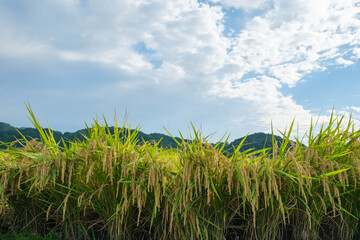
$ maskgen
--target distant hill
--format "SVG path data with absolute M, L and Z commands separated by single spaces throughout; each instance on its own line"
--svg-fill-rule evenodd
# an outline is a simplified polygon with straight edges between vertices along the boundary
M 0 122 L 0 142 L 3 142 L 7 143 L 15 141 L 22 138 L 21 134 L 22 134 L 28 139 L 41 138 L 36 128 L 18 128 L 14 127 L 7 123 Z M 158 146 L 165 148 L 177 148 L 177 144 L 172 137 L 164 134 L 156 133 L 147 134 L 139 130 L 138 137 L 139 143 L 143 143 L 143 140 L 147 142 L 156 142 L 156 143 L 162 139 Z M 84 136 L 88 136 L 88 129 L 82 129 L 75 132 L 69 132 L 61 133 L 60 131 L 56 131 L 52 130 L 54 135 L 54 139 L 58 142 L 60 142 L 62 137 L 66 142 L 82 141 L 86 140 Z M 109 127 L 110 131 L 113 135 L 114 131 L 114 127 Z M 14 147 L 20 147 L 20 144 L 15 144 Z M 181 142 L 181 138 L 176 138 L 177 141 Z M 0 145 L 0 148 L 5 148 L 5 146 Z M 48 128 L 43 128 L 46 130 Z
M 243 151 L 250 150 L 248 149 L 253 149 L 254 151 L 259 150 L 266 148 L 272 148 L 272 136 L 273 135 L 260 132 L 259 133 L 255 133 L 247 136 L 240 150 Z M 228 152 L 232 153 L 235 147 L 235 150 L 241 142 L 242 142 L 245 137 L 241 137 L 226 145 L 224 149 Z M 276 142 L 277 140 L 278 146 L 279 146 L 282 141 L 282 137 L 274 135 Z
M 22 138 L 18 131 L 20 131 L 27 139 L 40 138 L 38 131 L 34 128 L 18 128 L 14 127 L 7 123 L 0 122 L 0 141 L 8 143 Z M 239 151 L 245 151 L 249 149 L 258 150 L 265 148 L 272 148 L 272 135 L 263 133 L 256 133 L 247 136 L 242 147 Z M 158 146 L 164 148 L 178 148 L 177 144 L 172 137 L 164 134 L 159 133 L 155 133 L 147 134 L 139 130 L 138 139 L 139 137 L 139 143 L 143 143 L 142 139 L 147 142 L 152 142 L 156 143 L 162 139 Z M 85 140 L 84 136 L 88 136 L 88 132 L 87 129 L 82 129 L 75 132 L 67 132 L 63 133 L 59 131 L 53 131 L 54 137 L 57 142 L 61 141 L 61 137 L 67 142 L 79 141 L 83 141 Z M 234 148 L 238 146 L 244 137 L 236 139 L 232 142 L 225 144 L 224 150 L 232 154 Z M 283 140 L 280 136 L 275 136 L 276 141 L 279 143 Z M 113 135 L 114 131 L 114 127 L 110 127 L 110 131 Z M 181 138 L 176 138 L 177 141 L 181 142 Z M 15 147 L 21 147 L 18 143 Z M 5 148 L 5 146 L 0 146 L 0 148 Z
M 11 124 L 6 123 L 0 122 L 0 131 L 10 130 L 14 128 L 10 125 Z
M 22 134 L 27 138 L 30 139 L 36 138 L 40 138 L 40 136 L 36 128 L 16 128 L 7 123 L 1 122 L 0 123 L 0 141 L 3 142 L 8 143 L 14 141 L 18 139 L 22 139 L 21 133 Z M 63 134 L 59 131 L 53 131 L 54 137 L 56 141 L 60 141 L 63 136 Z M 13 146 L 17 147 L 20 147 L 19 143 L 18 144 Z M 0 148 L 4 148 L 4 146 L 0 146 Z M 18 132 L 20 130 L 21 134 Z
M 143 140 L 147 142 L 156 142 L 156 143 L 161 140 L 159 146 L 165 148 L 177 148 L 177 144 L 173 139 L 173 138 L 169 136 L 164 134 L 156 133 L 147 134 L 141 131 L 139 131 L 138 135 L 138 139 L 141 144 Z M 81 141 L 85 140 L 84 136 L 88 136 L 88 131 L 87 129 L 83 129 L 72 133 L 70 132 L 65 132 L 62 137 L 67 141 L 73 142 L 74 141 Z M 109 127 L 111 134 L 114 134 L 114 127 Z M 177 141 L 181 142 L 181 138 L 176 138 Z M 0 132 L 0 142 L 1 140 L 1 130 Z M 135 130 L 130 130 L 133 131 Z

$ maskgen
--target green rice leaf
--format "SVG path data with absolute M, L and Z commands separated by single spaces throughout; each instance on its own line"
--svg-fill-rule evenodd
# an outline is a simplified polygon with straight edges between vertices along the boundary
M 351 168 L 345 168 L 347 169 L 342 169 L 335 171 L 327 173 L 321 175 L 316 177 L 317 178 L 322 178 L 326 177 L 327 178 L 331 176 L 333 176 L 345 171 L 349 170 Z
M 348 211 L 337 203 L 334 204 L 343 211 L 357 220 L 359 220 L 359 218 L 355 216 Z
M 209 220 L 200 215 L 198 211 L 197 213 L 197 217 L 198 217 L 204 221 L 220 230 L 221 230 L 221 228 L 215 224 L 213 223 Z
M 210 177 L 210 182 L 213 189 L 215 193 L 219 200 L 221 200 L 220 196 L 219 195 L 213 182 L 212 177 Z

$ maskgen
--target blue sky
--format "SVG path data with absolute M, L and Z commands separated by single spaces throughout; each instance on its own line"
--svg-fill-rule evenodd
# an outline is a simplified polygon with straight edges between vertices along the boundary
M 350 0 L 200 0 L 101 0 L 40 0 L 36 1 L 20 0 L 14 1 L 0 0 L 0 121 L 9 123 L 17 127 L 31 126 L 24 102 L 29 102 L 40 122 L 62 132 L 78 130 L 85 127 L 84 122 L 91 123 L 93 117 L 104 115 L 110 123 L 116 110 L 120 123 L 127 110 L 128 120 L 133 127 L 140 125 L 143 131 L 165 133 L 164 127 L 176 135 L 178 129 L 186 135 L 191 122 L 203 131 L 204 135 L 215 133 L 212 141 L 217 141 L 225 132 L 231 133 L 230 140 L 255 132 L 270 132 L 271 121 L 276 129 L 285 130 L 294 118 L 299 127 L 300 136 L 306 133 L 312 116 L 325 123 L 333 106 L 336 113 L 348 117 L 351 113 L 357 125 L 360 120 L 360 1 Z

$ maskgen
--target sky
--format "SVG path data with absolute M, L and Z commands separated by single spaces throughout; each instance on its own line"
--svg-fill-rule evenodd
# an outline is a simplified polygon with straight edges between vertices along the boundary
M 165 128 L 177 137 L 180 130 L 186 137 L 192 124 L 206 136 L 211 135 L 210 141 L 217 141 L 228 132 L 231 140 L 256 132 L 271 132 L 271 123 L 275 131 L 286 131 L 294 119 L 297 137 L 306 136 L 311 120 L 327 123 L 332 109 L 339 116 L 351 117 L 358 126 L 360 118 L 360 0 L 145 0 L 0 0 L 0 122 L 6 122 L 17 127 L 31 127 L 25 103 L 29 103 L 41 124 L 63 132 L 70 132 L 85 128 L 85 122 L 90 125 L 96 117 L 105 117 L 111 125 L 115 111 L 120 125 L 126 116 L 132 128 L 140 126 L 142 131 L 148 133 L 166 133 Z

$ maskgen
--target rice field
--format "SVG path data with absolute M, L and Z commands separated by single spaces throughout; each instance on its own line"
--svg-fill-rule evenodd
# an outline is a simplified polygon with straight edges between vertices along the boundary
M 223 151 L 224 144 L 211 145 L 194 127 L 192 141 L 178 141 L 178 149 L 161 149 L 157 144 L 139 143 L 136 137 L 137 131 L 131 131 L 125 123 L 119 127 L 115 118 L 115 130 L 112 135 L 105 119 L 103 125 L 96 120 L 88 127 L 89 135 L 85 141 L 67 144 L 55 141 L 51 131 L 43 129 L 28 106 L 30 120 L 42 136 L 38 141 L 29 139 L 23 142 L 23 148 L 13 148 L 7 143 L 8 149 L 0 151 L 0 228 L 11 231 L 35 233 L 40 236 L 55 236 L 59 239 L 278 239 L 359 239 L 360 193 L 358 187 L 360 183 L 360 131 L 355 129 L 352 120 L 344 124 L 343 117 L 330 116 L 329 124 L 321 126 L 320 133 L 314 135 L 315 124 L 309 128 L 307 147 L 301 144 L 299 139 L 289 141 L 293 124 L 288 131 L 283 133 L 283 140 L 278 146 L 273 138 L 273 149 L 265 149 L 255 152 L 241 152 L 242 142 L 230 156 Z

